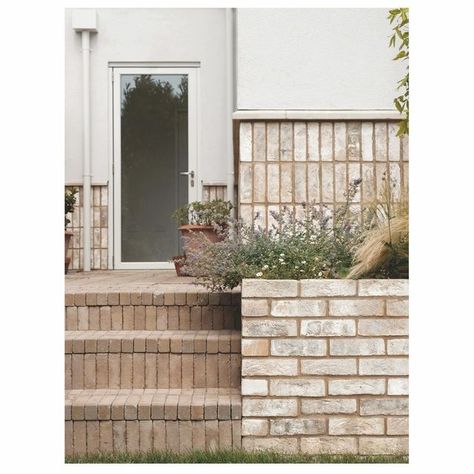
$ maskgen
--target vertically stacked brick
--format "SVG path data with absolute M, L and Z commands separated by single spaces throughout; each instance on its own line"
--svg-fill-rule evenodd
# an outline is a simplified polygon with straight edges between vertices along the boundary
M 244 280 L 242 287 L 242 444 L 245 449 L 273 449 L 293 452 L 320 453 L 400 454 L 408 452 L 408 280 Z
M 346 201 L 346 193 L 352 180 L 362 178 L 362 185 L 353 200 L 355 210 L 360 211 L 360 207 L 370 204 L 374 198 L 380 196 L 385 180 L 390 179 L 395 182 L 393 193 L 396 200 L 400 195 L 400 187 L 408 187 L 408 140 L 396 137 L 397 121 L 386 121 L 241 121 L 239 133 L 239 215 L 248 223 L 256 216 L 260 225 L 269 227 L 272 223 L 269 211 L 279 211 L 283 205 L 298 210 L 305 201 L 323 204 L 330 209 Z

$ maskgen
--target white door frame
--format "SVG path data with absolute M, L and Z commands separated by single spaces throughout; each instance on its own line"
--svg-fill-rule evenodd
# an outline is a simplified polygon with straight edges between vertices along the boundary
M 171 269 L 175 267 L 171 262 L 122 262 L 121 251 L 121 112 L 121 94 L 120 87 L 121 83 L 120 76 L 124 74 L 177 75 L 188 74 L 188 170 L 194 170 L 194 186 L 190 186 L 192 181 L 188 178 L 188 201 L 191 202 L 199 199 L 199 187 L 200 183 L 198 163 L 198 69 L 187 67 L 129 67 L 117 68 L 112 69 L 113 83 L 113 168 L 114 234 L 113 239 L 114 245 L 114 269 Z

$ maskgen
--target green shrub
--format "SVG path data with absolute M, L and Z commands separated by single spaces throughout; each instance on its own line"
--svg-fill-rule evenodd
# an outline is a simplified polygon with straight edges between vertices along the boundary
M 197 225 L 221 225 L 226 224 L 230 217 L 233 206 L 230 201 L 226 201 L 219 199 L 207 202 L 203 202 L 195 201 L 178 209 L 172 214 L 172 218 L 176 221 L 179 226 L 188 224 Z
M 210 289 L 219 291 L 239 285 L 244 278 L 282 279 L 331 278 L 343 278 L 352 264 L 355 247 L 359 244 L 362 231 L 360 216 L 351 212 L 350 205 L 360 183 L 361 179 L 352 181 L 346 197 L 346 203 L 330 213 L 327 207 L 314 204 L 304 204 L 301 216 L 296 215 L 295 211 L 285 207 L 281 213 L 271 213 L 275 222 L 269 230 L 257 226 L 255 221 L 250 225 L 245 225 L 241 222 L 233 222 L 229 228 L 224 230 L 224 238 L 222 242 L 211 243 L 204 236 L 199 239 L 199 250 L 187 260 L 186 269 Z
M 76 188 L 74 188 L 68 191 L 65 191 L 65 228 L 71 221 L 67 218 L 67 214 L 74 212 L 74 206 L 76 202 L 76 195 L 78 191 Z

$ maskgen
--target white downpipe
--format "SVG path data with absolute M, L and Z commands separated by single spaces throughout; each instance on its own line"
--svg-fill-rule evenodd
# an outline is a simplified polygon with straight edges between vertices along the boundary
M 229 8 L 226 11 L 226 61 L 227 83 L 227 109 L 226 118 L 227 122 L 226 133 L 227 165 L 227 198 L 234 206 L 234 167 L 233 144 L 233 122 L 232 115 L 234 111 L 234 36 L 233 13 L 233 9 Z
M 90 141 L 90 32 L 86 30 L 82 30 L 82 62 L 83 84 L 83 174 L 83 268 L 84 271 L 91 271 L 91 164 Z

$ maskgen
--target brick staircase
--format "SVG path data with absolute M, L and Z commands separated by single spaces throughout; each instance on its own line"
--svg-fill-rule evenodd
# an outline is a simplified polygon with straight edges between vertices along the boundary
M 143 452 L 154 450 L 186 451 L 192 449 L 241 448 L 241 402 L 240 391 L 241 365 L 240 342 L 240 293 L 178 292 L 119 292 L 109 291 L 98 293 L 79 291 L 66 293 L 65 372 L 66 399 L 65 404 L 65 432 L 66 455 L 102 452 Z

